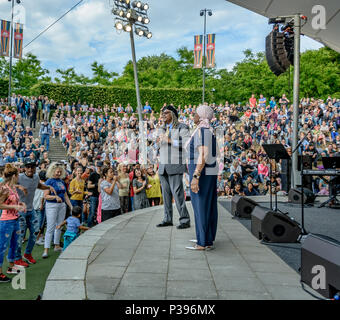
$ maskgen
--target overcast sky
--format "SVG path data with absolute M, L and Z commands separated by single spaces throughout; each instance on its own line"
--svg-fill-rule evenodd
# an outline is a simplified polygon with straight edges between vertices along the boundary
M 231 69 L 234 64 L 242 59 L 244 49 L 251 48 L 256 52 L 265 50 L 265 38 L 271 28 L 268 24 L 268 19 L 223 0 L 149 0 L 149 16 L 151 21 L 149 27 L 153 34 L 152 39 L 140 38 L 136 35 L 136 51 L 137 59 L 145 56 L 164 53 L 176 57 L 176 49 L 185 46 L 193 50 L 194 35 L 203 33 L 203 26 L 204 18 L 199 15 L 201 9 L 207 8 L 213 10 L 213 15 L 207 17 L 207 33 L 216 33 L 216 60 L 217 68 L 226 68 Z M 114 27 L 114 18 L 111 12 L 110 0 L 85 0 L 80 5 L 24 50 L 24 54 L 28 52 L 34 53 L 42 62 L 44 67 L 51 71 L 51 75 L 55 76 L 55 69 L 74 67 L 77 73 L 82 73 L 89 76 L 91 74 L 90 65 L 94 60 L 104 64 L 106 68 L 120 74 L 131 56 L 129 35 L 125 33 L 118 34 Z M 25 22 L 24 37 L 24 46 L 43 30 L 80 0 L 23 0 L 15 15 Z M 11 3 L 6 0 L 0 0 L 0 18 L 10 20 Z M 321 44 L 307 37 L 303 37 L 301 46 L 302 50 L 321 48 Z

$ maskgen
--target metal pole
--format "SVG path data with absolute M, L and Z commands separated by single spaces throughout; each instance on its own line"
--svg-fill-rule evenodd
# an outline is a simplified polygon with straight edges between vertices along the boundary
M 205 100 L 205 74 L 206 56 L 206 21 L 207 9 L 204 9 L 204 37 L 203 42 L 204 40 L 203 57 L 203 87 L 202 100 L 202 104 L 204 104 Z
M 132 28 L 130 32 L 131 47 L 132 55 L 132 59 L 134 71 L 135 85 L 136 89 L 137 103 L 137 107 L 139 119 L 139 124 L 140 142 L 143 160 L 143 164 L 147 164 L 146 139 L 145 141 L 143 119 L 142 115 L 140 94 L 138 78 L 138 73 L 136 60 L 135 47 L 134 41 L 133 28 Z
M 12 70 L 12 59 L 13 41 L 13 28 L 14 10 L 14 0 L 12 0 L 12 8 L 11 21 L 10 28 L 11 26 L 10 44 L 10 58 L 9 75 L 9 82 L 8 99 L 8 105 L 10 108 L 11 102 L 11 92 Z
M 293 138 L 292 145 L 293 151 L 297 145 L 298 141 L 299 116 L 299 100 L 300 78 L 300 43 L 301 25 L 301 21 L 300 14 L 296 14 L 294 17 L 294 76 L 293 99 Z M 296 188 L 299 176 L 297 166 L 298 162 L 298 150 L 292 154 L 292 171 L 293 173 L 292 186 Z

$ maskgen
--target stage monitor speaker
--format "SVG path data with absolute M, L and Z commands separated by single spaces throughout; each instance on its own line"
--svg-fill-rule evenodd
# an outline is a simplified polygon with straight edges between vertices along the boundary
M 295 243 L 301 233 L 301 229 L 298 223 L 292 219 L 288 216 L 279 212 L 276 212 L 264 207 L 260 206 L 256 206 L 253 211 L 251 215 L 251 231 L 254 236 L 260 240 L 263 240 L 268 242 L 285 243 Z
M 288 201 L 294 204 L 301 204 L 301 199 L 302 195 L 301 188 L 291 188 L 288 194 Z M 313 203 L 316 197 L 310 189 L 304 188 L 303 191 L 304 193 L 303 198 L 303 202 L 304 204 Z
M 242 218 L 250 219 L 251 218 L 251 214 L 253 210 L 258 204 L 254 201 L 248 198 L 236 195 L 231 199 L 232 206 L 231 204 L 231 211 L 232 215 Z
M 301 254 L 301 281 L 309 286 L 323 296 L 330 299 L 334 297 L 334 295 L 340 292 L 340 242 L 331 238 L 324 236 L 312 234 L 309 234 L 302 243 Z

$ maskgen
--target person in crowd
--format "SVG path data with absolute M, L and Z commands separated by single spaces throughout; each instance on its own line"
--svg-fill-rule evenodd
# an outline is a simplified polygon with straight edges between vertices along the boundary
M 149 207 L 149 204 L 146 193 L 146 190 L 148 186 L 148 180 L 146 176 L 144 175 L 140 169 L 135 169 L 134 172 L 134 176 L 132 186 L 133 184 L 134 196 L 134 204 L 135 210 L 143 209 Z
M 88 228 L 94 226 L 96 220 L 96 214 L 98 205 L 99 197 L 99 181 L 101 177 L 102 172 L 103 162 L 98 160 L 96 160 L 95 165 L 95 167 L 93 171 L 90 175 L 87 183 L 87 187 L 90 203 L 90 207 L 88 219 L 87 224 Z
M 127 164 L 121 162 L 118 166 L 118 179 L 119 195 L 122 212 L 123 213 L 127 213 L 129 210 L 129 202 L 130 182 L 129 175 L 127 172 L 127 168 L 128 170 Z
M 82 209 L 81 222 L 85 222 L 85 218 L 83 210 L 83 204 L 86 192 L 85 191 L 85 182 L 83 178 L 82 179 L 83 171 L 82 166 L 78 166 L 76 170 L 76 175 L 74 179 L 73 178 L 69 186 L 69 188 L 70 200 L 73 207 L 77 206 L 81 208 Z
M 36 239 L 36 244 L 39 245 L 44 245 L 44 235 L 45 215 L 45 206 L 44 191 L 38 188 L 37 188 L 35 192 L 35 193 L 33 201 L 33 208 L 36 212 L 39 217 L 40 215 L 40 221 L 39 232 Z M 39 171 L 39 175 L 40 183 L 43 184 L 47 181 L 46 174 L 46 169 Z
M 160 180 L 158 175 L 155 171 L 153 165 L 149 165 L 146 172 L 147 174 L 147 178 L 148 184 L 146 188 L 146 193 L 149 203 L 150 207 L 153 206 L 159 206 L 162 195 L 161 192 Z
M 48 255 L 48 251 L 50 247 L 53 236 L 54 246 L 54 250 L 58 252 L 62 251 L 60 244 L 61 231 L 55 228 L 65 219 L 66 211 L 66 203 L 72 211 L 72 205 L 68 196 L 67 191 L 66 183 L 62 180 L 66 178 L 66 172 L 64 164 L 55 162 L 49 166 L 46 175 L 48 179 L 45 184 L 45 185 L 53 187 L 55 192 L 51 192 L 51 190 L 45 190 L 44 196 L 46 200 L 46 204 L 45 211 L 47 227 L 46 228 L 44 250 L 42 257 L 47 259 Z
M 64 234 L 64 242 L 63 251 L 65 251 L 68 246 L 79 236 L 81 230 L 87 231 L 89 228 L 80 224 L 80 218 L 82 214 L 82 208 L 78 206 L 74 206 L 72 210 L 72 215 L 69 217 L 56 227 L 58 230 L 62 228 L 65 224 L 67 225 L 67 229 L 65 233 Z
M 190 228 L 190 217 L 185 203 L 183 181 L 183 173 L 186 172 L 185 157 L 183 154 L 184 145 L 188 139 L 189 132 L 187 124 L 178 123 L 178 111 L 172 106 L 170 105 L 163 108 L 162 112 L 164 123 L 165 124 L 162 129 L 161 139 L 160 154 L 159 175 L 162 189 L 164 205 L 164 217 L 162 222 L 157 225 L 159 227 L 172 226 L 173 224 L 172 197 L 175 199 L 176 206 L 180 216 L 179 220 L 180 224 L 176 228 L 181 229 Z
M 19 174 L 18 184 L 25 189 L 17 189 L 20 201 L 25 204 L 26 208 L 25 212 L 19 212 L 19 226 L 20 232 L 18 236 L 18 244 L 15 259 L 15 264 L 28 268 L 28 264 L 35 264 L 36 260 L 32 257 L 32 253 L 40 227 L 40 213 L 34 210 L 33 203 L 35 193 L 37 189 L 50 191 L 52 193 L 56 192 L 52 186 L 47 186 L 41 183 L 39 177 L 36 173 L 36 162 L 28 158 L 24 162 L 24 172 Z M 27 228 L 29 231 L 29 236 L 24 256 L 22 258 L 22 244 Z
M 216 138 L 211 127 L 211 121 L 214 115 L 213 108 L 201 104 L 197 109 L 194 117 L 194 121 L 198 128 L 194 131 L 188 144 L 188 152 L 189 158 L 188 165 L 188 169 L 190 177 L 191 193 L 191 200 L 194 212 L 195 220 L 196 239 L 194 239 L 195 245 L 185 248 L 195 250 L 205 250 L 212 249 L 215 240 L 217 228 L 217 177 L 218 169 L 216 159 Z
M 121 211 L 119 195 L 119 189 L 117 183 L 118 177 L 118 173 L 115 173 L 111 167 L 104 167 L 102 174 L 103 179 L 100 183 L 100 191 L 102 200 L 101 209 L 101 218 L 102 222 L 115 217 L 121 214 Z
M 45 118 L 40 128 L 39 132 L 39 136 L 41 139 L 41 145 L 45 145 L 45 141 L 46 143 L 46 151 L 49 151 L 50 139 L 51 134 L 52 136 L 52 130 L 50 124 L 49 124 L 47 119 Z
M 19 196 L 16 190 L 16 186 L 18 182 L 18 177 L 19 173 L 17 168 L 11 164 L 6 164 L 3 175 L 3 191 L 8 194 L 7 199 L 0 204 L 0 210 L 2 210 L 0 221 L 0 283 L 10 282 L 12 280 L 3 273 L 2 267 L 4 259 L 4 255 L 9 247 L 7 259 L 9 264 L 6 274 L 17 274 L 20 270 L 20 266 L 15 266 L 15 257 L 18 244 L 18 240 L 19 224 L 18 219 L 19 217 L 18 212 L 26 212 L 26 207 L 24 203 L 20 201 Z

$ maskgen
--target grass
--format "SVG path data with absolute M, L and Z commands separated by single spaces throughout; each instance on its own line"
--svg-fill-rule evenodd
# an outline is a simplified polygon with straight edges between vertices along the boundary
M 49 256 L 46 260 L 42 258 L 43 246 L 35 245 L 33 250 L 32 255 L 37 262 L 36 264 L 32 264 L 27 268 L 25 269 L 26 273 L 26 289 L 13 289 L 11 282 L 7 283 L 0 283 L 0 300 L 37 300 L 38 295 L 42 294 L 45 286 L 45 283 L 52 268 L 56 260 L 60 254 L 59 252 L 54 252 L 52 245 L 49 251 Z M 7 271 L 8 264 L 7 253 L 4 260 L 3 269 L 3 274 Z M 24 242 L 22 251 L 24 254 L 24 249 L 26 248 L 27 242 Z M 11 274 L 7 277 L 11 278 L 15 277 L 15 275 Z

